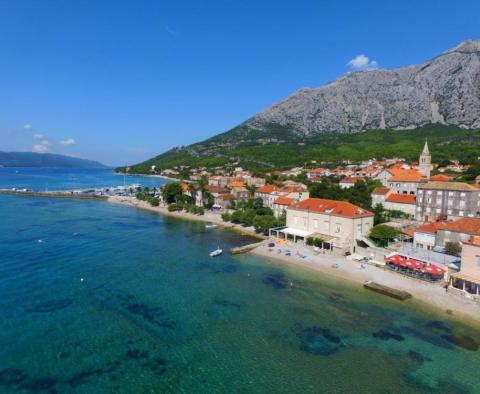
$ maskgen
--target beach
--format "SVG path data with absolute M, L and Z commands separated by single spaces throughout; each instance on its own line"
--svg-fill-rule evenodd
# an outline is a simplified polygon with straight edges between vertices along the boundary
M 242 225 L 223 221 L 219 212 L 218 214 L 207 211 L 202 215 L 198 215 L 182 211 L 168 211 L 168 208 L 164 206 L 153 207 L 148 202 L 139 200 L 134 197 L 112 196 L 107 199 L 108 202 L 125 205 L 137 208 L 180 219 L 198 221 L 208 223 L 212 223 L 220 227 L 231 229 L 245 235 L 260 239 L 265 239 L 265 237 L 261 234 L 256 233 L 253 227 L 246 227 Z
M 449 318 L 454 317 L 480 326 L 480 306 L 476 303 L 449 293 L 445 289 L 442 283 L 432 283 L 409 277 L 390 270 L 372 265 L 349 260 L 345 258 L 329 254 L 315 254 L 313 248 L 300 244 L 290 245 L 278 245 L 274 248 L 270 248 L 266 245 L 254 249 L 251 253 L 285 264 L 293 265 L 314 272 L 319 275 L 325 275 L 355 285 L 363 285 L 367 281 L 372 281 L 400 290 L 406 291 L 412 295 L 413 299 L 405 302 L 415 304 L 420 307 L 434 308 L 439 313 Z M 287 256 L 284 251 L 291 250 L 291 255 Z M 297 253 L 308 257 L 302 259 Z

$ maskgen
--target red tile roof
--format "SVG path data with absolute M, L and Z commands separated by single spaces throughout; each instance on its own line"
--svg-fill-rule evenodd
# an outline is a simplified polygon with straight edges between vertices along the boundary
M 415 195 L 395 194 L 391 194 L 386 198 L 386 202 L 405 204 L 415 205 L 416 201 L 416 197 Z
M 292 205 L 295 201 L 295 199 L 287 197 L 278 197 L 274 202 L 274 204 L 280 205 L 284 205 L 288 206 Z
M 213 193 L 224 194 L 229 193 L 228 189 L 226 189 L 226 188 L 213 185 L 209 185 L 208 188 L 209 191 Z
M 223 200 L 226 201 L 235 200 L 235 197 L 231 194 L 223 194 L 219 197 Z
M 437 181 L 448 182 L 453 180 L 453 177 L 442 174 L 438 174 L 433 176 L 429 179 L 432 181 Z
M 420 232 L 425 233 L 436 234 L 438 230 L 447 224 L 447 222 L 443 222 L 439 221 L 440 222 L 434 222 L 426 223 L 420 226 L 415 229 L 415 232 Z
M 473 235 L 480 236 L 480 218 L 463 218 L 457 220 L 453 222 L 447 223 L 440 230 L 445 230 Z
M 392 177 L 388 179 L 388 181 L 399 182 L 419 182 L 422 180 L 423 176 L 418 170 L 414 169 L 391 168 L 387 170 L 392 174 Z
M 279 190 L 279 188 L 275 185 L 268 184 L 256 189 L 255 193 L 260 193 L 269 194 L 275 191 Z
M 390 190 L 389 188 L 385 187 L 377 187 L 373 190 L 372 194 L 379 195 L 387 195 Z
M 339 216 L 351 218 L 369 217 L 374 215 L 373 213 L 348 202 L 342 201 L 324 199 L 314 198 L 309 198 L 293 205 L 289 207 L 289 209 L 298 210 L 307 210 L 314 213 L 322 213 L 335 216 Z
M 284 187 L 279 190 L 279 191 L 284 192 L 290 193 L 297 192 L 305 192 L 307 191 L 303 188 L 302 187 L 288 186 L 289 187 Z
M 365 179 L 362 177 L 349 177 L 340 181 L 340 183 L 355 184 L 356 182 Z

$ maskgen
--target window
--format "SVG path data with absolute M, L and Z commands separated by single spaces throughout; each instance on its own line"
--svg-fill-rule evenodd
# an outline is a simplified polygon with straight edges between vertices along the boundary
M 459 211 L 459 216 L 464 216 L 464 212 L 463 211 Z
M 477 267 L 480 267 L 480 256 L 475 256 L 475 260 Z
M 298 224 L 298 217 L 296 216 L 294 216 L 294 224 Z
M 317 229 L 318 227 L 318 220 L 316 219 L 314 219 L 313 224 L 314 228 Z
M 357 235 L 361 235 L 362 233 L 362 226 L 361 224 L 357 224 Z
M 329 221 L 325 220 L 327 221 L 324 221 L 324 227 L 327 232 L 329 232 Z
M 338 222 L 335 226 L 335 233 L 340 233 L 341 231 L 341 224 L 338 224 Z
M 437 208 L 436 211 L 437 214 L 441 213 L 441 209 L 439 208 Z

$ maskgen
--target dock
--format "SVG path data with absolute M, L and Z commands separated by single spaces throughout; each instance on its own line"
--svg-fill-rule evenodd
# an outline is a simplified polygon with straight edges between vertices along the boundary
M 234 247 L 230 249 L 230 254 L 233 255 L 239 254 L 246 253 L 262 245 L 266 242 L 268 241 L 264 240 L 259 242 L 258 242 L 242 246 L 238 247 Z
M 378 293 L 397 299 L 402 301 L 413 297 L 411 294 L 405 291 L 392 288 L 372 281 L 368 281 L 363 284 L 365 288 Z
M 0 189 L 0 194 L 9 195 L 15 195 L 35 197 L 63 198 L 80 199 L 97 199 L 104 200 L 108 199 L 108 196 L 104 196 L 92 194 L 84 194 L 76 193 L 72 191 L 57 191 L 45 192 L 17 190 L 5 189 Z

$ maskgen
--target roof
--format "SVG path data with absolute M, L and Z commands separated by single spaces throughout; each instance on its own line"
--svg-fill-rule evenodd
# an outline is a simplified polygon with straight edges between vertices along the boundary
M 468 240 L 463 242 L 463 243 L 471 245 L 480 247 L 480 236 L 473 236 Z
M 268 184 L 256 189 L 255 193 L 260 193 L 269 194 L 275 191 L 279 190 L 279 189 L 276 185 Z
M 235 200 L 235 197 L 231 194 L 223 194 L 219 197 L 223 200 L 226 201 Z
M 280 205 L 284 205 L 289 206 L 295 202 L 296 201 L 292 198 L 286 197 L 278 197 L 274 202 L 274 204 Z
M 231 180 L 233 181 L 229 182 L 229 187 L 234 188 L 238 188 L 245 187 L 245 186 L 244 182 L 237 180 Z
M 442 174 L 438 174 L 433 176 L 429 179 L 432 181 L 448 182 L 453 180 L 453 177 Z
M 362 177 L 349 177 L 340 181 L 340 183 L 355 184 L 356 182 L 365 179 Z
M 390 189 L 386 187 L 377 187 L 373 190 L 372 194 L 377 195 L 385 195 L 389 193 Z
M 480 218 L 462 218 L 453 222 L 447 223 L 440 229 L 443 230 L 461 233 L 473 235 L 480 236 Z
M 189 184 L 183 182 L 181 183 L 180 184 L 180 185 L 182 189 L 183 192 L 185 193 L 189 192 Z
M 325 169 L 323 168 L 315 168 L 317 169 L 313 169 L 307 170 L 307 173 L 311 173 L 315 174 L 317 173 L 321 173 L 325 172 Z
M 416 201 L 416 197 L 415 195 L 395 194 L 391 194 L 386 198 L 386 202 L 415 205 Z
M 436 234 L 438 230 L 447 224 L 447 222 L 432 222 L 430 223 L 426 223 L 418 227 L 413 231 L 415 232 L 419 232 L 423 233 Z
M 405 229 L 404 231 L 403 229 L 403 234 L 404 234 L 410 237 L 413 237 L 415 232 L 415 229 Z
M 351 218 L 372 217 L 373 213 L 348 202 L 342 201 L 324 199 L 314 198 L 309 198 L 294 204 L 289 207 L 289 209 L 298 210 L 306 210 L 310 212 L 327 214 L 329 215 L 346 217 Z
M 480 188 L 477 186 L 465 183 L 457 182 L 443 182 L 435 181 L 433 182 L 429 182 L 418 186 L 419 189 L 446 190 L 457 191 L 480 191 Z
M 306 189 L 302 187 L 296 186 L 288 186 L 280 189 L 279 191 L 290 193 L 299 192 L 306 192 Z
M 422 180 L 423 176 L 417 169 L 409 169 L 395 168 L 391 168 L 387 170 L 392 174 L 392 177 L 388 179 L 388 181 L 401 182 L 419 182 Z
M 425 143 L 422 153 L 422 155 L 430 155 L 429 149 L 428 147 L 428 143 L 426 139 Z
M 210 192 L 215 193 L 221 194 L 228 193 L 229 193 L 228 189 L 226 189 L 226 188 L 213 185 L 209 185 L 208 188 Z

